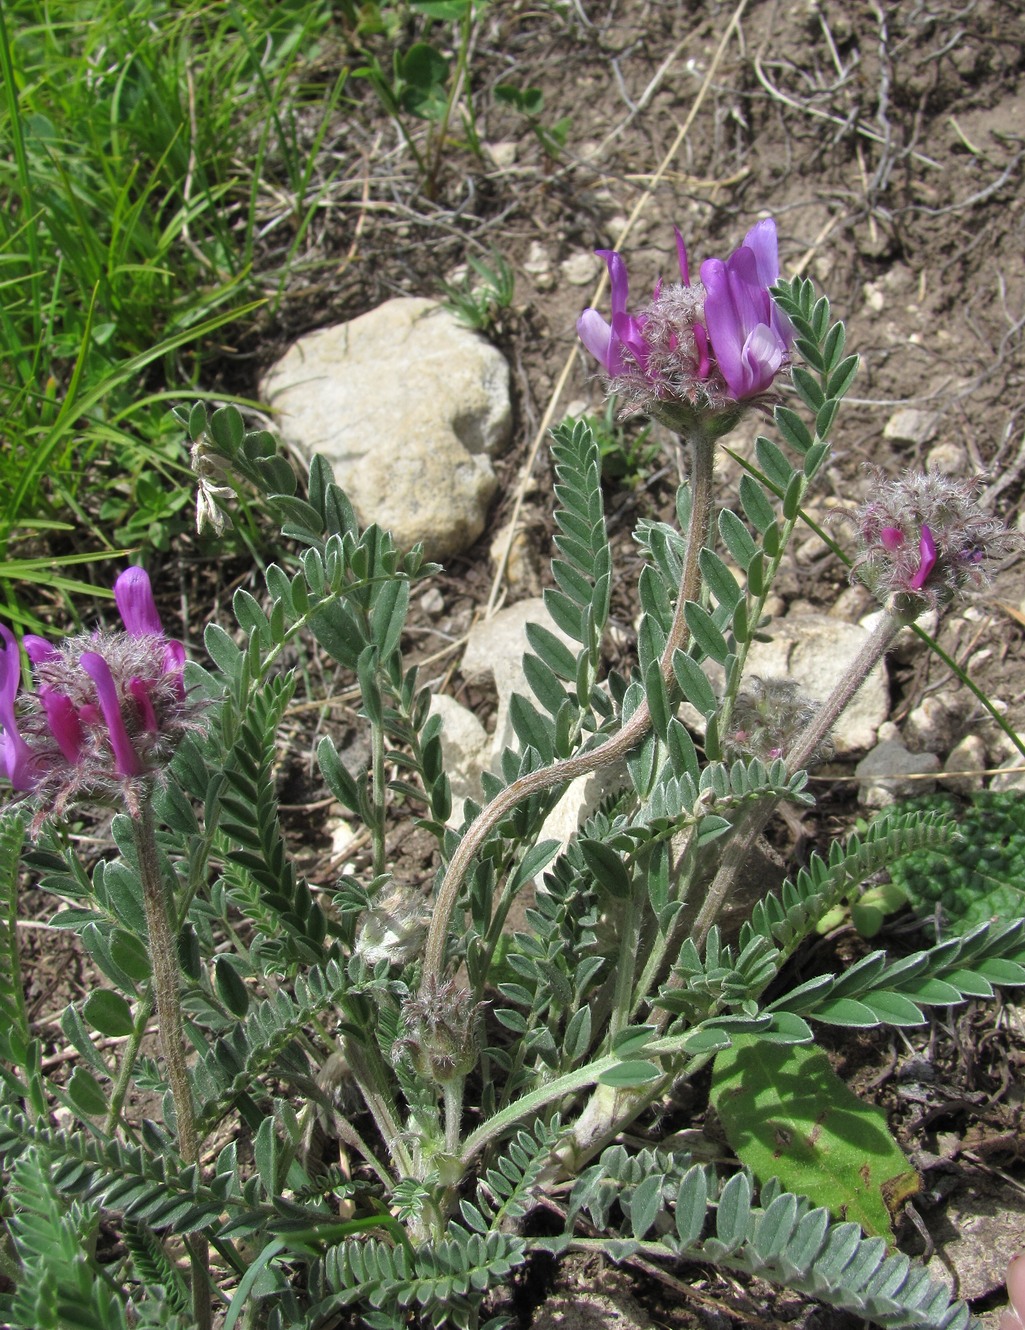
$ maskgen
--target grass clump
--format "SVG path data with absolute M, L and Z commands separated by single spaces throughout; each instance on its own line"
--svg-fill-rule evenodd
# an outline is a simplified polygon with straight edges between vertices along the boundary
M 304 99 L 325 101 L 321 134 L 341 88 L 300 87 L 299 76 L 331 18 L 324 0 L 295 0 L 269 7 L 252 0 L 221 6 L 153 0 L 81 0 L 76 5 L 15 0 L 0 14 L 0 135 L 7 151 L 0 153 L 0 335 L 4 368 L 0 378 L 0 593 L 8 616 L 25 623 L 11 583 L 27 579 L 53 583 L 51 558 L 32 559 L 44 534 L 52 556 L 67 564 L 82 527 L 106 553 L 113 543 L 166 543 L 185 518 L 181 479 L 187 467 L 178 432 L 168 415 L 166 387 L 199 383 L 214 330 L 252 310 L 259 192 L 269 181 L 293 202 L 291 259 L 309 220 L 311 167 L 321 138 L 297 131 Z

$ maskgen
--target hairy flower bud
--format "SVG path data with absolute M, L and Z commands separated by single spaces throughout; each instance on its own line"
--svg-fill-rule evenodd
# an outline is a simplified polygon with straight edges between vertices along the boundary
M 729 760 L 756 757 L 767 763 L 779 758 L 785 759 L 796 740 L 803 733 L 817 711 L 817 704 L 800 692 L 799 686 L 792 679 L 751 676 L 746 679 L 734 705 L 730 730 L 723 738 L 724 756 Z M 804 765 L 810 767 L 828 760 L 833 754 L 833 744 L 826 738 Z
M 134 814 L 153 775 L 171 758 L 183 734 L 195 727 L 196 707 L 186 699 L 182 679 L 184 647 L 164 635 L 147 573 L 133 566 L 119 576 L 113 591 L 126 631 L 74 635 L 55 645 L 29 634 L 23 644 L 33 668 L 35 691 L 20 691 L 21 663 L 18 645 L 11 631 L 0 624 L 0 724 L 4 733 L 0 765 L 15 791 L 32 794 L 39 808 L 38 821 L 54 812 L 60 816 L 75 799 L 107 804 L 123 804 Z
M 464 1078 L 476 1063 L 479 1052 L 479 1022 L 481 1004 L 474 1001 L 471 993 L 450 980 L 446 980 L 427 993 L 421 993 L 405 1002 L 402 1010 L 404 1034 L 396 1044 L 396 1052 L 406 1052 L 420 1074 L 440 1085 Z
M 381 898 L 363 915 L 355 944 L 355 952 L 372 967 L 385 959 L 389 964 L 400 965 L 408 963 L 420 952 L 427 928 L 427 914 L 423 898 L 400 886 Z
M 958 593 L 988 584 L 992 563 L 1019 549 L 1023 541 L 977 505 L 980 480 L 960 480 L 929 472 L 908 472 L 896 480 L 888 480 L 882 472 L 874 472 L 873 497 L 847 519 L 855 522 L 860 545 L 852 566 L 852 578 L 858 576 L 882 602 L 915 618 L 926 607 L 940 607 L 950 602 Z
M 629 285 L 625 262 L 616 251 L 596 251 L 608 264 L 611 288 L 612 321 L 610 325 L 596 309 L 585 309 L 577 323 L 579 337 L 605 370 L 610 390 L 676 431 L 703 430 L 714 437 L 733 428 L 747 403 L 765 394 L 787 361 L 794 330 L 773 303 L 768 288 L 779 278 L 776 225 L 767 219 L 749 230 L 743 244 L 725 261 L 710 258 L 701 265 L 701 280 L 691 284 L 686 248 L 678 230 L 676 236 L 681 284 L 657 285 L 651 303 L 634 316 L 627 312 Z

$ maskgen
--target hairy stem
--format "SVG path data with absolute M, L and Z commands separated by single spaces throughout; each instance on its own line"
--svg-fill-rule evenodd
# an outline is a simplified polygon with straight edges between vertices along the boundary
M 373 857 L 373 870 L 375 876 L 381 876 L 385 870 L 385 809 L 386 795 L 385 772 L 385 745 L 383 723 L 373 722 L 371 728 L 372 756 L 372 797 L 374 816 L 372 827 Z
M 180 972 L 177 943 L 170 924 L 166 891 L 161 873 L 151 804 L 147 798 L 132 825 L 142 886 L 160 1044 L 174 1103 L 179 1150 L 185 1164 L 199 1165 L 199 1143 L 191 1087 L 187 1071 L 184 1031 L 180 998 Z M 210 1330 L 211 1316 L 208 1246 L 205 1237 L 193 1235 L 186 1240 L 191 1260 L 193 1316 L 198 1330 Z
M 799 737 L 786 758 L 788 770 L 797 771 L 806 765 L 873 669 L 883 657 L 898 631 L 906 625 L 906 619 L 886 611 L 848 670 Z M 737 877 L 757 837 L 773 814 L 778 801 L 772 798 L 752 808 L 746 817 L 742 817 L 733 831 L 719 867 L 693 925 L 691 936 L 700 948 L 734 887 Z
M 104 1130 L 111 1136 L 117 1128 L 125 1098 L 131 1082 L 136 1060 L 153 1008 L 153 992 L 147 992 L 141 1000 L 136 1010 L 132 1032 L 124 1049 L 120 1067 L 111 1098 Z
M 431 992 L 441 982 L 450 919 L 465 877 L 481 848 L 504 817 L 525 798 L 611 766 L 638 745 L 650 729 L 651 717 L 646 701 L 641 703 L 619 731 L 599 746 L 522 776 L 497 794 L 479 813 L 454 853 L 437 895 L 426 944 L 421 981 L 421 994 Z M 672 664 L 674 652 L 684 646 L 688 633 L 684 610 L 686 602 L 698 598 L 701 582 L 699 556 L 708 536 L 712 512 L 714 441 L 697 434 L 688 439 L 691 459 L 691 508 L 684 567 L 674 617 L 660 664 L 662 675 L 671 693 L 676 690 Z

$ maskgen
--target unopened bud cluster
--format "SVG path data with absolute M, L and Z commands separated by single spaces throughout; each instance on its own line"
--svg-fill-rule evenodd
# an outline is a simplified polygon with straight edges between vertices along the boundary
M 407 1053 L 418 1073 L 440 1085 L 464 1078 L 476 1063 L 479 1053 L 479 1027 L 481 1006 L 469 991 L 446 979 L 427 993 L 422 992 L 402 1004 L 404 1035 L 396 1044 L 396 1051 Z
M 724 753 L 728 760 L 756 757 L 766 762 L 786 757 L 796 741 L 804 732 L 817 711 L 817 704 L 802 693 L 797 683 L 787 678 L 750 676 L 737 696 L 733 710 L 731 727 L 723 742 Z M 804 765 L 814 766 L 833 757 L 833 744 L 826 738 Z
M 873 497 L 852 515 L 858 531 L 859 549 L 852 566 L 852 575 L 860 578 L 884 604 L 915 616 L 925 607 L 942 607 L 963 591 L 980 588 L 989 582 L 993 564 L 1021 546 L 1021 539 L 980 508 L 977 499 L 980 481 L 954 479 L 932 472 L 908 472 L 894 481 L 877 472 Z

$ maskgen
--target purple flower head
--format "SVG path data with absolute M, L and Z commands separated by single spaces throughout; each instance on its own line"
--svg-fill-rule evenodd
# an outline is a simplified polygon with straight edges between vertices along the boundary
M 592 307 L 583 311 L 576 326 L 582 342 L 603 368 L 611 390 L 673 426 L 697 416 L 722 416 L 722 433 L 736 421 L 738 405 L 766 393 L 787 361 L 794 332 L 768 293 L 779 274 L 775 223 L 768 219 L 750 229 L 743 244 L 725 262 L 710 258 L 701 265 L 701 281 L 692 285 L 686 247 L 678 229 L 675 233 L 681 284 L 657 284 L 653 300 L 635 315 L 628 312 L 629 286 L 626 264 L 618 251 L 597 251 L 608 266 L 611 296 L 611 323 Z
M 123 804 L 137 812 L 149 781 L 170 758 L 184 733 L 195 727 L 195 706 L 187 701 L 182 682 L 184 647 L 164 635 L 147 574 L 140 568 L 130 568 L 118 578 L 114 590 L 125 631 L 73 635 L 56 645 L 29 634 L 23 644 L 33 668 L 35 691 L 20 691 L 21 663 L 18 645 L 10 631 L 0 624 L 0 726 L 3 732 L 0 769 L 18 792 L 31 792 L 39 806 L 38 822 L 51 813 L 62 814 L 74 799 Z
M 876 472 L 872 486 L 873 498 L 850 516 L 858 529 L 859 547 L 851 570 L 886 604 L 907 610 L 913 619 L 927 606 L 943 606 L 963 591 L 984 586 L 989 579 L 988 565 L 1022 546 L 1021 538 L 1005 530 L 1001 523 L 981 510 L 976 501 L 978 482 L 952 479 L 935 473 L 910 472 L 893 481 Z

